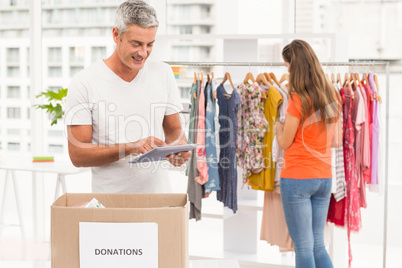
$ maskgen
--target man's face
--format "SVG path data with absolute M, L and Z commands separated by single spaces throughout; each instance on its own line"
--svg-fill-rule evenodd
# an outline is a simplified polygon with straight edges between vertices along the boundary
M 116 49 L 120 59 L 123 65 L 128 68 L 134 71 L 138 71 L 143 68 L 146 60 L 149 56 L 152 51 L 154 41 L 157 29 L 156 27 L 148 28 L 144 28 L 140 26 L 133 24 L 127 28 L 127 31 L 121 36 L 117 30 L 117 28 L 113 28 L 113 37 L 116 44 Z

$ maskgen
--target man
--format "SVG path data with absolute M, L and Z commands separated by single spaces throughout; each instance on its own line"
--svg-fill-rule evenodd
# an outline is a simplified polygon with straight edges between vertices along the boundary
M 145 2 L 138 0 L 131 0 L 121 4 L 117 10 L 113 37 L 116 47 L 113 53 L 109 58 L 94 64 L 79 73 L 73 78 L 69 87 L 66 104 L 66 119 L 69 153 L 72 163 L 78 167 L 92 167 L 92 187 L 94 192 L 127 192 L 131 193 L 142 192 L 170 192 L 170 185 L 166 178 L 167 167 L 163 168 L 163 162 L 157 162 L 130 166 L 127 156 L 144 153 L 156 147 L 176 144 L 186 144 L 186 139 L 180 123 L 178 112 L 182 110 L 177 87 L 172 70 L 167 64 L 148 59 L 154 45 L 158 23 L 155 10 Z M 190 152 L 169 156 L 168 161 L 177 167 L 189 160 Z

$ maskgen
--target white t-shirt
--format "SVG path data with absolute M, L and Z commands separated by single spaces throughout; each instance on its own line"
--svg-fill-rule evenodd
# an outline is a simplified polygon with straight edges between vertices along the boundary
M 66 99 L 65 120 L 66 125 L 92 125 L 92 144 L 109 145 L 132 142 L 151 136 L 164 140 L 164 134 L 162 125 L 164 116 L 179 113 L 182 109 L 177 86 L 171 67 L 164 63 L 148 59 L 133 81 L 127 82 L 123 80 L 117 75 L 102 61 L 96 63 L 74 76 L 68 89 L 68 94 Z M 167 170 L 170 164 L 166 161 L 129 165 L 129 156 L 116 162 L 99 167 L 92 167 L 92 192 L 127 193 L 138 193 L 167 192 L 171 191 L 170 185 L 166 177 Z

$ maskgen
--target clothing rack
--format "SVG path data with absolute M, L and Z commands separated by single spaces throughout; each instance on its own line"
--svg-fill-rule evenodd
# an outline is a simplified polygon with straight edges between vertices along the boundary
M 387 252 L 387 237 L 388 229 L 387 231 L 388 205 L 388 172 L 389 150 L 389 85 L 390 80 L 389 73 L 390 75 L 389 65 L 388 61 L 354 61 L 350 62 L 321 62 L 321 66 L 346 67 L 354 67 L 377 66 L 385 68 L 386 80 L 386 90 L 385 88 L 386 100 L 385 139 L 385 161 L 384 166 L 385 172 L 384 177 L 384 217 L 383 248 L 383 268 L 386 268 Z M 220 66 L 225 67 L 230 66 L 243 67 L 241 66 L 249 67 L 253 66 L 266 67 L 278 67 L 285 66 L 283 62 L 197 62 L 175 61 L 166 61 L 164 62 L 170 65 L 175 65 L 199 67 L 211 67 Z
M 178 65 L 187 66 L 200 67 L 231 66 L 253 66 L 266 67 L 275 66 L 273 67 L 281 66 L 285 66 L 283 62 L 197 62 L 175 61 L 166 61 L 164 62 L 170 65 Z M 384 66 L 388 69 L 389 62 L 385 61 L 357 61 L 355 62 L 321 62 L 321 65 L 326 66 L 332 66 L 336 67 L 347 66 L 351 67 L 356 66 L 362 67 L 363 66 Z

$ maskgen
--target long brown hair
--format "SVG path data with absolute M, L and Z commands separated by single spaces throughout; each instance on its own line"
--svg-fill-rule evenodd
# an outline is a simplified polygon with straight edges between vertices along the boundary
M 321 118 L 321 122 L 324 122 L 323 126 L 328 123 L 336 121 L 340 113 L 339 105 L 340 97 L 332 85 L 327 79 L 318 58 L 310 45 L 306 42 L 302 40 L 293 40 L 290 44 L 286 45 L 282 51 L 282 56 L 285 62 L 289 63 L 289 95 L 293 101 L 292 93 L 297 93 L 301 102 L 301 106 L 302 123 L 314 112 L 319 112 Z

